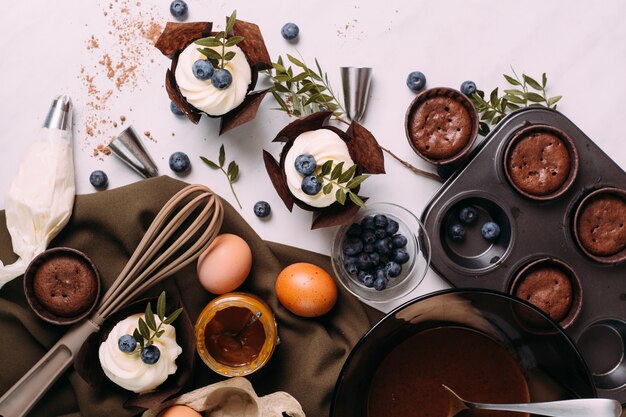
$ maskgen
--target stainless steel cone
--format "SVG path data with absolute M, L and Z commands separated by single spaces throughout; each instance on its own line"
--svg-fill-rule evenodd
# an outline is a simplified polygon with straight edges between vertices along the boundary
M 347 115 L 350 119 L 359 122 L 363 119 L 366 109 L 371 81 L 372 68 L 340 67 L 343 87 L 344 103 Z
M 55 98 L 52 103 L 43 125 L 44 128 L 64 130 L 68 130 L 71 131 L 72 127 L 72 106 L 71 99 L 65 95 L 60 95 Z
M 152 159 L 143 145 L 141 140 L 133 128 L 130 125 L 108 144 L 108 147 L 112 152 L 129 166 L 145 178 L 158 176 L 158 169 Z

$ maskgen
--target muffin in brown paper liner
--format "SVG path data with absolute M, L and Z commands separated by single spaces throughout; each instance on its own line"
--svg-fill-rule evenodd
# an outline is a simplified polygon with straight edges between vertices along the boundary
M 124 403 L 124 407 L 138 407 L 146 409 L 156 407 L 180 392 L 189 382 L 195 362 L 196 352 L 196 341 L 192 322 L 184 310 L 172 324 L 176 330 L 176 341 L 182 349 L 182 353 L 176 359 L 177 371 L 168 377 L 165 382 L 151 392 L 139 394 L 126 390 L 113 382 L 105 375 L 100 363 L 98 352 L 100 346 L 107 338 L 110 332 L 116 324 L 134 314 L 143 313 L 149 301 L 156 309 L 157 297 L 134 302 L 107 318 L 101 327 L 99 332 L 92 334 L 84 343 L 74 361 L 74 367 L 79 375 L 94 389 L 104 392 L 124 392 L 129 395 Z M 181 306 L 180 302 L 168 299 L 166 316 Z
M 196 22 L 182 23 L 168 22 L 163 32 L 160 36 L 155 45 L 163 54 L 172 60 L 170 69 L 166 71 L 165 85 L 170 100 L 196 125 L 203 114 L 213 118 L 221 118 L 219 135 L 254 119 L 261 103 L 268 90 L 253 91 L 257 81 L 259 71 L 272 68 L 272 63 L 260 30 L 256 24 L 236 19 L 232 32 L 228 36 L 243 36 L 244 40 L 238 44 L 250 65 L 252 78 L 246 97 L 240 105 L 223 115 L 219 116 L 210 115 L 192 106 L 181 93 L 174 75 L 178 61 L 179 54 L 194 41 L 216 34 L 212 30 L 213 22 Z
M 266 170 L 275 189 L 287 208 L 291 211 L 294 204 L 305 210 L 311 211 L 315 214 L 312 223 L 312 229 L 335 226 L 347 223 L 356 213 L 360 207 L 348 199 L 343 206 L 337 202 L 322 208 L 313 207 L 300 200 L 292 194 L 287 185 L 285 170 L 285 158 L 294 141 L 301 133 L 321 129 L 328 129 L 337 134 L 346 144 L 351 158 L 357 166 L 356 176 L 363 174 L 385 174 L 383 151 L 375 138 L 367 129 L 353 120 L 346 132 L 328 123 L 333 113 L 329 111 L 320 111 L 298 119 L 289 124 L 278 133 L 273 141 L 285 143 L 278 161 L 267 151 L 262 151 Z M 353 192 L 358 193 L 359 188 L 354 188 Z M 368 198 L 361 197 L 364 202 Z

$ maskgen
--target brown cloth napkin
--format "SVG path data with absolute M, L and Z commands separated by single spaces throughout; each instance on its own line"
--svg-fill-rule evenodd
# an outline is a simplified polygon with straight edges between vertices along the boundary
M 274 291 L 275 279 L 283 267 L 295 262 L 311 262 L 332 273 L 329 257 L 318 254 L 262 240 L 230 205 L 224 201 L 225 218 L 221 233 L 234 233 L 246 240 L 252 249 L 253 263 L 251 274 L 239 290 L 256 294 L 268 303 L 276 315 L 281 342 L 270 361 L 264 368 L 249 377 L 258 395 L 264 395 L 277 391 L 286 391 L 300 401 L 306 414 L 311 417 L 328 416 L 333 388 L 341 368 L 352 347 L 382 314 L 361 303 L 340 287 L 338 303 L 328 315 L 315 319 L 304 319 L 293 315 L 279 304 Z M 156 214 L 166 201 L 187 184 L 167 177 L 160 177 L 143 181 L 118 189 L 77 197 L 72 218 L 64 230 L 50 245 L 76 248 L 91 257 L 100 271 L 105 289 L 110 286 L 124 266 Z M 67 328 L 52 325 L 38 319 L 28 306 L 23 293 L 22 278 L 17 278 L 0 289 L 0 395 L 5 392 L 43 356 L 63 334 Z M 120 417 L 138 414 L 140 409 L 125 409 L 122 405 L 127 397 L 122 391 L 97 392 L 86 383 L 70 368 L 33 409 L 28 416 L 113 416 Z M 198 283 L 194 263 L 151 291 L 149 295 L 157 295 L 164 288 L 170 296 L 179 296 L 193 322 L 212 297 Z M 197 358 L 192 380 L 185 392 L 222 380 Z M 6 226 L 4 211 L 0 211 L 0 260 L 10 264 L 15 260 Z

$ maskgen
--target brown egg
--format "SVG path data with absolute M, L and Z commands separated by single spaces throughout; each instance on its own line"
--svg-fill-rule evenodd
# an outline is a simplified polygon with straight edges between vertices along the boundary
M 202 417 L 202 415 L 196 411 L 189 407 L 180 405 L 176 405 L 168 408 L 161 412 L 157 417 Z
M 276 293 L 279 300 L 283 306 L 296 315 L 304 317 L 315 317 L 323 315 L 330 311 L 335 304 L 337 299 L 337 287 L 332 277 L 323 269 L 315 265 L 307 263 L 295 263 L 282 270 L 277 279 L 275 286 Z
M 200 283 L 207 291 L 218 295 L 233 291 L 242 284 L 250 273 L 252 262 L 252 254 L 249 245 L 240 237 L 233 234 L 221 234 L 216 237 L 207 250 L 200 255 L 197 266 L 197 272 Z

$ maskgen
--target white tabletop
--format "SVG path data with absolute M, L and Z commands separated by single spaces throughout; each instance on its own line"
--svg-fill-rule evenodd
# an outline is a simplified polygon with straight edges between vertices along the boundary
M 335 90 L 340 91 L 339 66 L 373 66 L 374 79 L 365 124 L 382 144 L 420 168 L 433 169 L 415 155 L 406 142 L 403 123 L 405 111 L 414 95 L 405 85 L 406 74 L 418 69 L 427 75 L 428 87 L 449 86 L 457 89 L 463 80 L 471 79 L 483 90 L 506 86 L 501 73 L 509 73 L 511 67 L 539 78 L 543 71 L 549 75 L 549 94 L 565 96 L 558 107 L 622 167 L 626 167 L 623 132 L 626 62 L 626 2 L 615 0 L 593 3 L 573 0 L 512 2 L 477 0 L 355 2 L 285 1 L 227 1 L 189 0 L 189 21 L 210 20 L 223 24 L 224 16 L 237 9 L 239 18 L 259 24 L 272 58 L 288 53 L 298 55 L 311 64 L 316 56 L 332 80 Z M 254 121 L 219 137 L 217 121 L 204 118 L 197 126 L 170 113 L 169 100 L 162 84 L 169 61 L 145 38 L 155 33 L 151 23 L 162 25 L 169 20 L 169 1 L 143 0 L 9 2 L 3 5 L 0 71 L 2 102 L 0 109 L 0 207 L 4 206 L 4 194 L 37 127 L 41 124 L 53 97 L 61 93 L 71 95 L 75 106 L 74 142 L 77 192 L 81 194 L 96 192 L 89 182 L 89 174 L 98 168 L 107 172 L 111 189 L 141 180 L 114 156 L 94 157 L 92 151 L 131 123 L 139 132 L 149 131 L 152 139 L 143 138 L 161 173 L 177 177 L 167 166 L 170 153 L 182 150 L 192 158 L 192 172 L 183 180 L 206 184 L 235 205 L 225 177 L 200 163 L 199 155 L 215 158 L 221 144 L 226 144 L 227 160 L 235 159 L 241 167 L 241 177 L 235 186 L 244 208 L 239 212 L 263 238 L 328 254 L 334 229 L 310 231 L 311 214 L 296 207 L 290 214 L 274 191 L 263 166 L 261 150 L 266 149 L 278 156 L 279 146 L 269 142 L 290 119 L 276 110 L 268 97 Z M 393 160 L 386 159 L 387 174 L 370 178 L 361 189 L 373 201 L 395 202 L 419 215 L 441 184 L 415 175 Z M 444 281 L 430 270 L 413 296 L 447 287 Z M 300 26 L 300 42 L 291 45 L 280 36 L 280 27 L 290 20 Z M 260 199 L 270 202 L 273 214 L 267 222 L 254 217 L 252 206 Z M 90 137 L 87 127 L 96 127 Z

